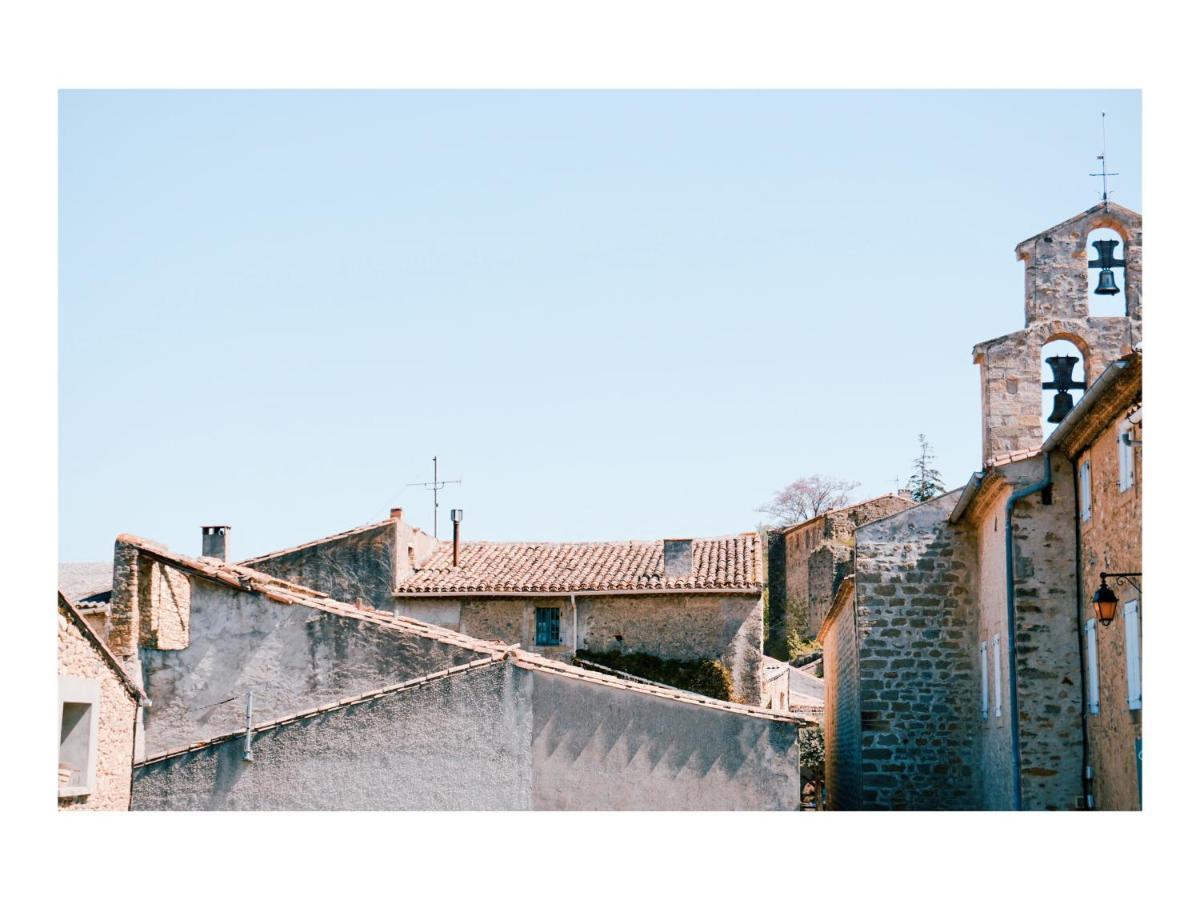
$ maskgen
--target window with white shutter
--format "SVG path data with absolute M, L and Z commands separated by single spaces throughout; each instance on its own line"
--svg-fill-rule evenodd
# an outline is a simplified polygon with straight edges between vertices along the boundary
M 1079 488 L 1081 520 L 1085 522 L 1091 520 L 1092 510 L 1090 461 L 1084 461 L 1080 467 L 1079 472 Z
M 1085 626 L 1087 661 L 1088 695 L 1088 712 L 1092 715 L 1099 715 L 1099 683 L 1097 650 L 1096 619 L 1087 619 Z
M 1142 694 L 1140 660 L 1140 639 L 1139 604 L 1136 599 L 1124 602 L 1125 648 L 1127 675 L 1128 709 L 1142 709 Z
M 1133 447 L 1127 441 L 1132 438 L 1131 427 L 1123 424 L 1118 431 L 1118 486 L 1121 493 L 1132 487 L 1134 474 Z
M 982 641 L 979 646 L 979 654 L 981 670 L 981 710 L 982 718 L 986 720 L 989 712 L 989 696 L 988 645 L 986 641 Z
M 992 638 L 993 690 L 994 697 L 993 704 L 993 715 L 1000 718 L 1002 710 L 1002 669 L 1000 655 L 1000 636 L 995 634 Z

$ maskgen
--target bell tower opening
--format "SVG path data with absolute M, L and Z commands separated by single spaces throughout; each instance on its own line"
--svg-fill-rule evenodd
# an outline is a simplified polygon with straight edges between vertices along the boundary
M 1125 241 L 1115 229 L 1102 227 L 1093 230 L 1087 235 L 1085 242 L 1088 261 L 1088 315 L 1094 317 L 1127 316 L 1126 276 L 1125 267 Z
M 1074 341 L 1065 337 L 1059 337 L 1044 343 L 1041 352 L 1043 380 L 1042 385 L 1042 438 L 1047 438 L 1078 402 L 1086 388 L 1086 374 L 1087 368 L 1085 350 Z

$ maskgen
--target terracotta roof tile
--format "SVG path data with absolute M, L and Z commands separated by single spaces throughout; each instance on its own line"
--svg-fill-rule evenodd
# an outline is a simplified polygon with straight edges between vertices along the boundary
M 445 541 L 427 562 L 398 586 L 397 593 L 473 593 L 492 594 L 548 592 L 567 593 L 580 592 L 722 590 L 754 592 L 762 588 L 761 543 L 757 532 L 729 536 L 692 539 L 692 567 L 689 574 L 671 578 L 665 575 L 663 541 L 637 541 L 574 543 L 523 543 L 463 542 L 460 547 L 458 567 L 452 565 L 452 544 Z

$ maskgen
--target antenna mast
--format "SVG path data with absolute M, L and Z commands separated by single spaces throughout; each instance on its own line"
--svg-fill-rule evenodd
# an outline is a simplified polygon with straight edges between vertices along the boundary
M 1107 177 L 1116 177 L 1120 173 L 1108 173 L 1106 167 L 1106 129 L 1105 125 L 1106 113 L 1102 111 L 1101 115 L 1102 135 L 1102 153 L 1096 157 L 1101 161 L 1101 173 L 1090 173 L 1090 177 L 1101 177 L 1103 189 L 1102 198 L 1105 210 L 1107 211 L 1108 205 L 1109 192 L 1107 186 Z
M 453 480 L 438 480 L 438 458 L 433 456 L 433 480 L 428 482 L 410 483 L 405 486 L 421 486 L 433 492 L 433 535 L 436 539 L 438 535 L 438 492 L 450 484 L 462 484 L 461 479 Z

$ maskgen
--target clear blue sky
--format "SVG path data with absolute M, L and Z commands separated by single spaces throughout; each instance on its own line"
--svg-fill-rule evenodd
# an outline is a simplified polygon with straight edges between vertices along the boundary
M 61 95 L 60 296 L 60 552 L 63 560 L 109 559 L 115 535 L 129 531 L 197 554 L 201 523 L 230 524 L 238 559 L 384 518 L 393 504 L 429 530 L 430 495 L 405 483 L 427 479 L 435 452 L 445 476 L 464 480 L 444 495 L 442 529 L 452 505 L 465 508 L 464 536 L 474 539 L 587 540 L 718 534 L 755 528 L 773 491 L 799 476 L 822 473 L 861 481 L 860 497 L 885 492 L 907 477 L 921 431 L 931 440 L 948 487 L 980 467 L 978 379 L 969 351 L 976 342 L 1023 327 L 1022 274 L 1013 246 L 1098 201 L 1099 111 L 1108 111 L 1108 150 L 1119 203 L 1141 210 L 1140 95 L 1136 92 L 957 92 L 69 92 Z

